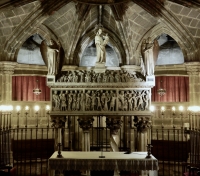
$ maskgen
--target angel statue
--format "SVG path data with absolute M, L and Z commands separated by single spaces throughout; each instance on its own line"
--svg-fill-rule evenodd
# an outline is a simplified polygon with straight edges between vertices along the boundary
M 149 76 L 154 75 L 154 70 L 156 62 L 158 57 L 159 49 L 159 45 L 157 40 L 156 39 L 152 42 L 150 37 L 146 40 L 145 38 L 143 41 L 141 47 L 142 55 L 144 64 L 144 68 L 142 69 L 145 69 L 144 74 L 144 76 Z
M 48 67 L 48 75 L 55 75 L 59 72 L 58 71 L 60 68 L 61 58 L 62 60 L 61 56 L 63 52 L 63 50 L 61 50 L 61 47 L 59 41 L 58 44 L 52 39 L 51 38 L 48 46 L 44 40 L 41 43 L 40 48 L 41 54 L 45 63 Z
M 108 43 L 109 41 L 109 37 L 107 33 L 106 36 L 103 36 L 102 34 L 102 30 L 103 29 L 99 28 L 96 34 L 95 38 L 95 42 L 97 54 L 97 61 L 95 62 L 105 63 L 106 61 L 106 52 L 105 47 Z

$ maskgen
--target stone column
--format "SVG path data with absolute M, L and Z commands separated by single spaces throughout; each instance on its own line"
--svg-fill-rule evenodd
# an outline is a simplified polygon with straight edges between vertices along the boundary
M 93 120 L 94 122 L 93 116 L 80 116 L 78 120 L 80 128 L 82 128 L 83 132 L 82 143 L 82 151 L 90 151 L 90 135 L 89 131 L 90 129 L 93 125 Z M 81 175 L 85 175 L 90 176 L 90 170 L 82 170 L 81 173 Z
M 120 140 L 119 138 L 118 131 L 120 128 L 123 121 L 121 120 L 121 116 L 108 116 L 106 119 L 106 124 L 107 128 L 111 129 L 110 130 L 110 143 L 111 149 L 114 153 L 115 152 L 119 151 L 118 144 L 119 146 L 119 140 Z
M 120 139 L 119 138 L 118 132 L 121 127 L 121 125 L 123 121 L 121 120 L 121 116 L 108 116 L 106 119 L 106 125 L 108 129 L 109 127 L 110 131 L 110 143 L 111 149 L 113 152 L 117 152 L 119 151 L 119 147 L 118 149 Z M 115 169 L 114 172 L 114 176 L 119 176 L 120 174 L 119 175 L 119 170 Z
M 79 124 L 79 125 L 82 129 L 83 130 L 82 145 L 82 151 L 90 151 L 90 135 L 89 131 L 90 129 L 93 125 L 93 120 L 94 122 L 93 116 L 89 117 L 90 116 L 85 116 L 81 117 L 81 115 L 78 120 Z
M 151 124 L 150 117 L 146 116 L 145 117 L 143 116 L 135 116 L 134 120 L 135 124 L 136 128 L 137 126 L 138 138 L 138 142 L 137 147 L 138 145 L 138 151 L 147 151 L 147 144 L 151 142 L 148 136 L 148 131 L 151 126 Z
M 185 63 L 187 72 L 189 76 L 189 92 L 190 106 L 198 106 L 199 104 L 200 88 L 199 90 L 200 84 L 200 78 L 199 74 L 200 70 L 200 62 L 191 62 L 189 63 Z
M 5 102 L 5 104 L 11 102 L 12 100 L 12 76 L 14 72 L 15 66 L 18 64 L 15 62 L 4 61 L 0 62 L 0 101 Z
M 52 127 L 56 128 L 55 129 L 55 139 L 58 139 L 56 140 L 55 141 L 55 147 L 54 145 L 55 149 L 56 149 L 58 145 L 58 143 L 62 143 L 63 140 L 62 129 L 63 128 L 65 127 L 66 117 L 64 116 L 51 116 L 51 119 Z
M 137 147 L 138 145 L 138 151 L 142 151 L 143 152 L 147 151 L 147 144 L 149 144 L 151 142 L 149 137 L 148 134 L 148 130 L 150 129 L 151 125 L 150 117 L 146 116 L 145 117 L 143 116 L 135 116 L 134 120 L 135 124 L 135 125 L 137 128 L 138 138 L 137 143 L 138 141 Z M 152 175 L 152 174 L 150 171 L 141 171 L 140 174 L 140 176 L 147 176 L 148 174 Z M 153 172 L 153 176 L 154 174 Z

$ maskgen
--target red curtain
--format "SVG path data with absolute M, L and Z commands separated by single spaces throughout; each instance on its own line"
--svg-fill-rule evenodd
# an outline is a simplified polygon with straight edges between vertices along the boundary
M 50 101 L 50 88 L 46 86 L 46 77 L 36 76 L 13 76 L 12 79 L 12 100 L 15 101 Z M 41 88 L 42 93 L 40 95 L 36 95 L 33 93 L 33 89 L 38 87 L 40 90 Z
M 156 102 L 188 102 L 189 100 L 189 77 L 181 76 L 156 76 L 155 83 L 155 87 L 152 88 L 152 94 L 151 101 Z M 160 95 L 157 93 L 158 88 L 159 89 L 162 88 L 166 90 L 166 94 L 162 96 L 158 96 Z

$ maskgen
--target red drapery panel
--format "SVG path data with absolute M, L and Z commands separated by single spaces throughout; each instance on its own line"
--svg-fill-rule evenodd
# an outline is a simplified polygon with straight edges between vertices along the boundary
M 12 79 L 12 100 L 15 101 L 50 101 L 50 88 L 46 86 L 46 77 L 36 76 L 13 76 Z M 38 85 L 38 88 L 42 90 L 42 94 L 38 95 L 33 94 L 33 90 L 35 87 L 36 89 Z
M 156 76 L 155 83 L 155 87 L 152 88 L 152 96 L 151 98 L 152 102 L 188 102 L 189 100 L 189 77 L 179 76 Z M 166 94 L 165 95 L 160 97 L 157 91 L 158 89 L 162 88 L 166 90 Z

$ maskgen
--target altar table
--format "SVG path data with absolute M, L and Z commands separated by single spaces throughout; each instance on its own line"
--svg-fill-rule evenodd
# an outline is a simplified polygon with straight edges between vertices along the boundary
M 152 154 L 150 159 L 145 158 L 147 154 L 147 152 L 133 152 L 130 154 L 125 154 L 125 152 L 105 152 L 101 153 L 100 151 L 96 152 L 89 152 L 75 151 L 77 152 L 69 151 L 62 151 L 62 158 L 57 158 L 58 152 L 54 152 L 54 154 L 49 158 L 48 162 L 49 176 L 54 176 L 54 171 L 57 170 L 62 173 L 63 171 L 68 170 L 110 170 L 137 171 L 142 171 L 146 170 L 151 171 L 157 171 L 158 169 L 158 161 Z M 103 156 L 102 155 L 106 157 L 104 158 L 99 158 L 99 156 Z

